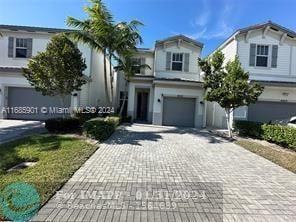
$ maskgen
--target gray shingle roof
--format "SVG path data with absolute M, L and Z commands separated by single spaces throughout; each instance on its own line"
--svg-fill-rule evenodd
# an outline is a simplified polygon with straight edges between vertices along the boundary
M 68 32 L 72 32 L 76 30 L 71 29 L 53 28 L 40 27 L 28 26 L 9 25 L 2 25 L 0 23 L 0 30 L 20 31 L 33 32 L 42 32 L 53 33 Z
M 11 72 L 18 73 L 23 71 L 23 68 L 19 67 L 6 67 L 0 66 L 0 72 Z

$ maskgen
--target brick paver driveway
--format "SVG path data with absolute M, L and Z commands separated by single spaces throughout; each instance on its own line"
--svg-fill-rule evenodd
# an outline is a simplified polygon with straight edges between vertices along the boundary
M 222 140 L 204 132 L 191 129 L 180 129 L 148 126 L 142 125 L 134 125 L 117 131 L 108 142 L 104 145 L 79 169 L 68 183 L 42 208 L 34 219 L 40 221 L 160 221 L 296 221 L 296 175 L 232 143 Z

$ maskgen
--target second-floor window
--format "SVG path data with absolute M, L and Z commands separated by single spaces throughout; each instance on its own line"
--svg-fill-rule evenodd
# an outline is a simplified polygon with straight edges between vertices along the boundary
M 256 54 L 256 66 L 261 67 L 268 67 L 269 48 L 269 46 L 267 45 L 257 45 Z
M 141 58 L 133 58 L 134 64 L 135 68 L 134 66 L 135 72 L 136 74 L 140 74 L 141 72 L 140 66 L 141 64 Z
M 16 37 L 15 53 L 15 57 L 18 58 L 26 58 L 27 56 L 28 44 L 27 39 L 17 38 Z
M 172 70 L 177 71 L 182 71 L 183 69 L 183 54 L 181 53 L 173 53 L 172 56 Z

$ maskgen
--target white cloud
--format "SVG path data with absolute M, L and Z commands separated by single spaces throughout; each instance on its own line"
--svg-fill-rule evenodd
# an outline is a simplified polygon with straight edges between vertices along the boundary
M 197 29 L 197 32 L 186 34 L 186 36 L 196 39 L 208 39 L 221 38 L 225 38 L 231 35 L 234 31 L 233 27 L 229 24 L 228 20 L 231 19 L 231 13 L 233 12 L 233 8 L 231 4 L 225 0 L 224 3 L 222 10 L 221 10 L 217 12 L 215 10 L 216 16 L 212 16 L 210 15 L 215 14 L 211 12 L 211 8 L 209 2 L 211 1 L 207 0 L 203 0 L 203 13 L 200 15 L 196 17 L 194 24 L 194 28 Z

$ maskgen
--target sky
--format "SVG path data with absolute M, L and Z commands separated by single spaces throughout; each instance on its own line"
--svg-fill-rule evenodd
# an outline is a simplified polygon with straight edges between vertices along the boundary
M 140 21 L 145 24 L 140 30 L 144 43 L 139 47 L 153 48 L 155 41 L 178 34 L 183 34 L 205 44 L 202 55 L 205 56 L 209 54 L 237 29 L 271 20 L 296 32 L 296 0 L 105 0 L 104 2 L 113 15 L 116 22 L 123 21 L 129 21 L 135 19 Z M 87 18 L 82 8 L 89 4 L 89 0 L 0 0 L 0 24 L 23 25 L 60 28 L 66 28 L 65 19 L 70 16 L 80 19 Z

